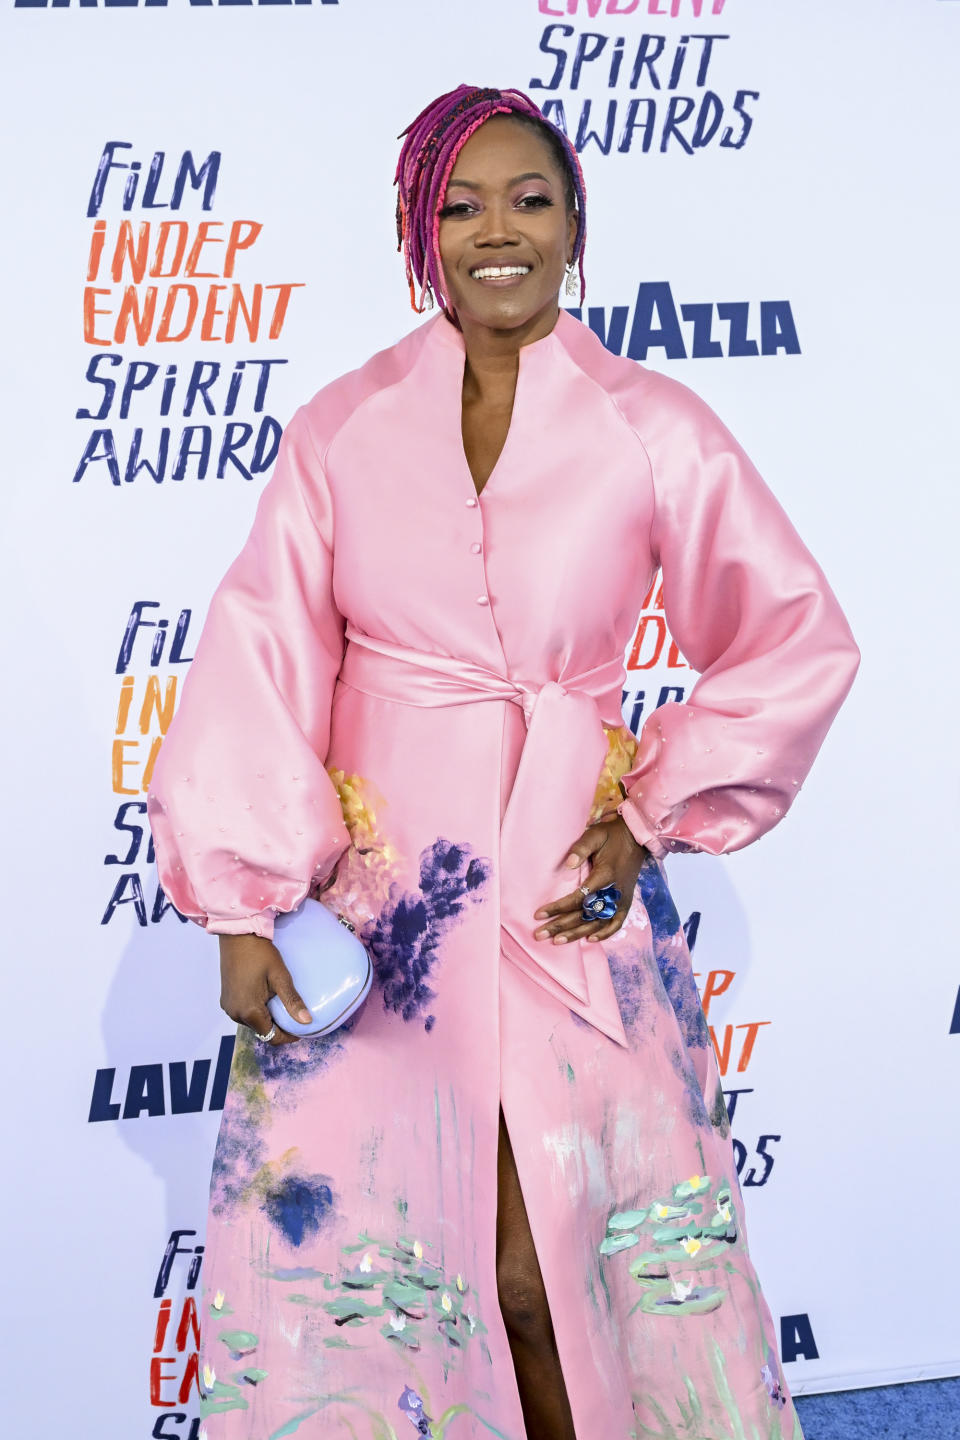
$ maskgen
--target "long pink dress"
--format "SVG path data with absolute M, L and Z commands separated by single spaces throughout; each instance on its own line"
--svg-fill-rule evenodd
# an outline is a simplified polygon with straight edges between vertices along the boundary
M 330 1036 L 274 1049 L 240 1026 L 211 1182 L 203 1315 L 204 1424 L 210 1440 L 277 1440 L 281 1437 L 524 1437 L 524 1424 L 494 1274 L 498 1108 L 503 1106 L 545 1284 L 578 1436 L 752 1440 L 800 1436 L 769 1314 L 750 1260 L 725 1106 L 680 924 L 659 862 L 669 848 L 731 851 L 765 833 L 789 807 L 857 670 L 858 650 L 825 578 L 737 443 L 703 402 L 680 384 L 609 353 L 587 327 L 562 311 L 552 333 L 521 349 L 513 417 L 504 449 L 478 501 L 461 442 L 462 335 L 442 314 L 320 392 L 292 418 L 247 544 L 218 589 L 153 781 L 150 810 L 163 886 L 178 908 L 214 932 L 271 935 L 274 913 L 291 909 L 341 861 L 323 902 L 352 920 L 375 960 L 376 986 L 358 1017 Z M 650 850 L 626 925 L 608 943 L 554 945 L 533 939 L 533 910 L 576 886 L 578 872 L 556 868 L 588 819 L 622 801 L 622 816 Z M 700 678 L 687 701 L 655 710 L 635 742 L 621 721 L 622 657 L 648 586 L 662 563 L 669 628 Z

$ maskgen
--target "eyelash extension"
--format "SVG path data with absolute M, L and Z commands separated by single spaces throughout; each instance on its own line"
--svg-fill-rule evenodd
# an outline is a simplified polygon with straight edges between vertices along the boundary
M 452 205 L 443 207 L 439 212 L 440 218 L 447 218 L 472 213 L 465 202 L 457 202 Z M 541 194 L 536 194 L 528 196 L 521 197 L 521 204 L 525 201 L 536 203 L 524 205 L 529 209 L 539 209 L 553 206 L 554 202 L 548 197 Z

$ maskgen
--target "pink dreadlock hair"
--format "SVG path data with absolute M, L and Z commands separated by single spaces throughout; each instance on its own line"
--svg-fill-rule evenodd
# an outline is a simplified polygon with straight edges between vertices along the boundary
M 438 242 L 439 214 L 455 161 L 466 140 L 494 114 L 514 115 L 539 124 L 558 159 L 562 159 L 578 212 L 573 261 L 578 267 L 582 303 L 585 292 L 583 253 L 586 234 L 585 186 L 577 152 L 565 134 L 544 116 L 535 104 L 524 92 L 462 85 L 432 101 L 397 138 L 406 137 L 400 153 L 394 183 L 399 187 L 396 211 L 398 250 L 403 249 L 412 308 L 421 314 L 435 299 L 446 310 Z M 418 300 L 414 284 L 421 286 Z

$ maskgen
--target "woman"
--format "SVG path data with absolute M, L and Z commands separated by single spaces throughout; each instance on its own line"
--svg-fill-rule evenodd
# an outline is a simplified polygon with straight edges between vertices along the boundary
M 858 652 L 829 585 L 738 445 L 702 401 L 677 383 L 612 355 L 557 303 L 564 272 L 582 271 L 585 193 L 575 152 L 521 93 L 463 87 L 436 100 L 409 128 L 398 168 L 400 230 L 416 309 L 435 296 L 441 313 L 315 396 L 291 420 L 247 544 L 219 587 L 154 778 L 150 807 L 163 886 L 180 910 L 220 936 L 223 1009 L 241 1024 L 214 1164 L 205 1270 L 204 1405 L 210 1437 L 348 1436 L 485 1435 L 542 1440 L 800 1435 L 776 1354 L 773 1328 L 749 1258 L 725 1106 L 684 939 L 659 862 L 668 850 L 732 851 L 766 832 L 788 808 L 856 671 Z M 325 1039 L 297 1040 L 273 1026 L 265 1001 L 276 992 L 295 1016 L 302 1003 L 271 940 L 273 919 L 311 891 L 354 924 L 375 960 L 376 988 L 357 1017 Z M 635 742 L 620 718 L 622 658 L 647 587 L 662 563 L 667 621 L 699 678 L 687 702 L 660 707 Z M 612 884 L 622 897 L 612 918 L 585 918 L 584 897 Z

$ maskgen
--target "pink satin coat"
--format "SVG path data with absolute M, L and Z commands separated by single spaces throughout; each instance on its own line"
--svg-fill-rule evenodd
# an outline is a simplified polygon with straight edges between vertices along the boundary
M 374 955 L 378 987 L 356 1020 L 332 1037 L 272 1051 L 240 1032 L 212 1181 L 207 1260 L 208 1433 L 233 1437 L 278 1433 L 304 1405 L 335 1429 L 342 1414 L 365 1435 L 402 1434 L 429 1413 L 429 1434 L 524 1434 L 496 1291 L 494 1235 L 498 1106 L 508 1121 L 579 1435 L 694 1435 L 680 1426 L 693 1386 L 706 1435 L 729 1434 L 730 1413 L 765 1437 L 799 1434 L 749 1255 L 719 1078 L 694 989 L 686 943 L 658 862 L 669 850 L 733 851 L 761 836 L 788 810 L 853 679 L 859 654 L 832 590 L 771 492 L 717 416 L 683 385 L 608 353 L 591 331 L 562 311 L 551 334 L 521 349 L 513 416 L 503 452 L 478 499 L 460 439 L 464 340 L 442 314 L 318 393 L 290 422 L 248 542 L 216 591 L 179 707 L 156 764 L 148 805 L 163 886 L 179 910 L 214 932 L 272 935 L 273 919 L 338 870 L 324 901 L 351 918 Z M 644 724 L 619 811 L 650 854 L 625 928 L 604 945 L 536 941 L 534 909 L 574 887 L 577 872 L 557 869 L 588 819 L 620 712 L 623 658 L 646 592 L 661 565 L 668 627 L 699 678 L 686 703 L 662 705 Z M 287 1271 L 303 1279 L 291 1312 Z M 230 1348 L 240 1330 L 257 1344 Z

